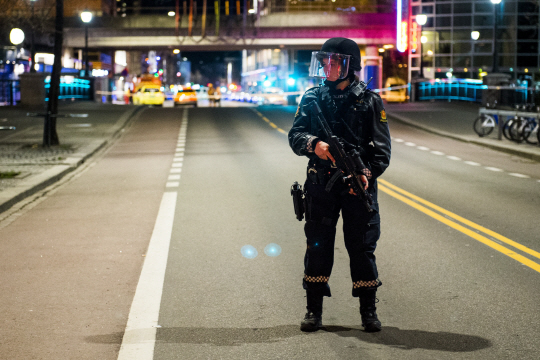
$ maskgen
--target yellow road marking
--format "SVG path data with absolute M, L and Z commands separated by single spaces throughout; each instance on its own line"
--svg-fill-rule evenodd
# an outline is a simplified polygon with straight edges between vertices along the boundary
M 524 246 L 508 238 L 482 226 L 438 206 L 432 203 L 406 191 L 382 179 L 378 179 L 379 183 L 380 183 L 404 195 L 429 207 L 454 219 L 470 227 L 480 231 L 492 237 L 518 249 L 530 255 L 540 259 L 540 253 Z
M 478 225 L 435 205 L 393 185 L 382 179 L 378 179 L 379 183 L 379 189 L 389 195 L 401 201 L 414 208 L 454 229 L 459 231 L 517 261 L 540 273 L 540 264 L 533 261 L 469 229 L 449 219 L 406 197 L 397 193 L 398 191 L 446 215 L 466 224 L 473 224 L 476 226 L 470 226 L 478 230 L 476 227 L 487 230 L 486 234 L 495 234 L 502 238 L 506 239 L 511 244 L 515 244 L 519 246 L 511 245 L 531 255 L 538 254 L 537 252 L 526 247 Z M 390 187 L 396 191 L 389 189 Z M 462 221 L 457 219 L 465 220 Z
M 271 127 L 284 134 L 288 134 L 287 132 L 280 128 L 275 124 L 258 111 L 254 109 L 252 109 L 255 113 L 271 126 Z

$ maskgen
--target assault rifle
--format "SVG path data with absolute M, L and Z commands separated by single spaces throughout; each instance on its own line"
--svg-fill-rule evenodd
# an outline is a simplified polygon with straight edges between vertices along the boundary
M 333 134 L 316 100 L 314 101 L 312 107 L 314 114 L 317 118 L 326 136 L 326 141 L 329 145 L 330 149 L 329 149 L 336 162 L 336 165 L 343 174 L 342 181 L 350 186 L 365 206 L 368 212 L 374 211 L 371 207 L 373 201 L 371 197 L 364 188 L 364 185 L 360 179 L 360 175 L 364 175 L 363 171 L 366 167 L 361 160 L 360 154 L 356 149 L 346 152 L 344 147 L 337 136 Z

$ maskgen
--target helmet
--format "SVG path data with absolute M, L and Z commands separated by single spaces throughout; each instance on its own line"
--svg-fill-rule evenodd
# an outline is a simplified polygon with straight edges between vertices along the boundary
M 328 40 L 324 43 L 320 51 L 312 52 L 312 56 L 309 75 L 315 77 L 326 78 L 327 80 L 334 81 L 345 78 L 352 72 L 361 70 L 360 61 L 360 51 L 358 45 L 351 39 L 336 37 Z

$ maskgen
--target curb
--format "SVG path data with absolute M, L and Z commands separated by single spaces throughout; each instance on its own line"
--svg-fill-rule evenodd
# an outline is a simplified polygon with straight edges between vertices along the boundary
M 57 165 L 33 177 L 27 181 L 23 180 L 18 186 L 5 190 L 4 194 L 0 193 L 0 213 L 4 212 L 17 203 L 60 180 L 65 176 L 79 167 L 100 150 L 105 147 L 118 137 L 122 131 L 144 106 L 140 106 L 126 112 L 120 116 L 113 126 L 114 131 L 107 139 L 94 141 L 82 147 L 79 152 L 66 159 L 66 164 Z
M 477 140 L 445 132 L 426 126 L 418 124 L 402 116 L 392 113 L 388 113 L 388 116 L 404 124 L 430 133 L 460 141 L 489 148 L 501 152 L 526 158 L 535 161 L 540 162 L 540 151 L 536 152 L 532 151 L 527 151 L 527 149 L 516 149 L 515 146 L 507 145 L 503 143 L 495 143 L 489 140 Z M 493 140 L 498 142 L 500 140 Z

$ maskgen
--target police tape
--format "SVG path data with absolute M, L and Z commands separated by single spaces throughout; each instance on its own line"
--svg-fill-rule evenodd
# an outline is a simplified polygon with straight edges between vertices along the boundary
M 296 91 L 294 92 L 268 93 L 261 93 L 235 92 L 224 94 L 230 97 L 247 97 L 254 98 L 252 97 L 269 98 L 304 95 L 302 91 Z M 513 85 L 500 86 L 496 85 L 480 85 L 478 90 L 507 90 L 530 91 L 539 91 L 540 87 L 513 86 Z M 403 89 L 409 89 L 412 84 L 408 84 L 400 85 L 374 89 L 369 89 L 372 91 L 377 93 L 381 92 L 402 90 Z M 96 94 L 101 95 L 114 95 L 124 97 L 132 97 L 135 93 L 120 91 L 96 91 Z M 464 84 L 457 82 L 453 82 L 430 80 L 428 84 L 433 85 L 438 84 L 470 86 L 468 84 Z M 211 95 L 204 93 L 198 93 L 197 96 L 201 99 L 220 99 L 225 95 Z

